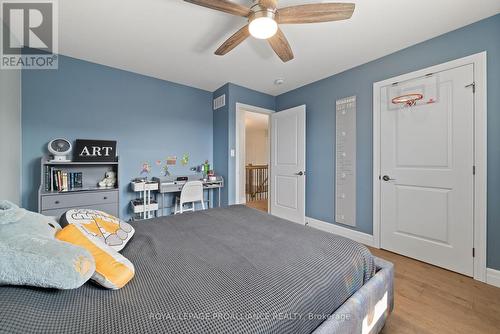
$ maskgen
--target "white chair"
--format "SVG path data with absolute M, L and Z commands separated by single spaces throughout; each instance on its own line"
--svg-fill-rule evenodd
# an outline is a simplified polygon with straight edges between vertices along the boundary
M 202 209 L 205 210 L 204 198 L 203 193 L 203 183 L 200 181 L 187 181 L 182 189 L 180 196 L 176 197 L 174 214 L 181 214 L 186 211 L 195 211 L 195 203 L 201 201 Z M 191 203 L 191 207 L 187 209 L 184 209 L 184 204 Z

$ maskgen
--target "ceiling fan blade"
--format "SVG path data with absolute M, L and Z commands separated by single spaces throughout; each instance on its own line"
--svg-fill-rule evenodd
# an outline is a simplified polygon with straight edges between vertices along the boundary
M 237 4 L 231 1 L 225 0 L 184 0 L 184 1 L 201 6 L 220 11 L 239 16 L 246 17 L 251 13 L 250 8 Z
M 286 7 L 278 9 L 277 22 L 283 24 L 289 24 L 312 23 L 333 21 L 349 19 L 352 15 L 355 8 L 355 3 L 318 3 L 316 4 L 309 4 Z
M 259 0 L 259 4 L 263 7 L 270 9 L 276 9 L 277 7 L 277 0 Z
M 246 25 L 239 30 L 226 40 L 215 52 L 215 54 L 221 56 L 226 54 L 237 46 L 243 41 L 250 35 L 248 27 L 248 25 Z
M 293 59 L 294 57 L 292 50 L 286 38 L 281 29 L 278 28 L 278 30 L 276 34 L 270 38 L 269 37 L 268 41 L 272 48 L 279 57 L 283 62 L 286 62 Z

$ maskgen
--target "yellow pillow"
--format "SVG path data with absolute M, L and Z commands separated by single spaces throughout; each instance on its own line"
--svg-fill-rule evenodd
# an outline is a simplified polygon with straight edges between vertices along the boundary
M 57 239 L 85 248 L 91 253 L 95 260 L 96 269 L 92 279 L 102 286 L 109 289 L 119 289 L 126 285 L 133 277 L 135 272 L 133 264 L 122 255 L 96 238 L 92 238 L 82 227 L 78 225 L 70 224 L 65 227 L 56 234 Z
M 60 217 L 60 224 L 64 227 L 69 224 L 73 224 L 78 225 L 84 228 L 84 231 L 105 243 L 118 252 L 122 250 L 132 237 L 135 232 L 134 228 L 129 224 L 113 216 L 99 210 L 87 209 L 70 209 Z

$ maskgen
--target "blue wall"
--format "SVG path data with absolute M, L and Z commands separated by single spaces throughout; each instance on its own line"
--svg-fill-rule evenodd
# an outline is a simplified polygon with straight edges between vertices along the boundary
M 226 178 L 226 186 L 222 194 L 223 205 L 234 203 L 235 160 L 229 153 L 235 146 L 235 115 L 237 102 L 279 111 L 305 103 L 307 107 L 307 163 L 306 212 L 307 216 L 333 223 L 334 191 L 334 163 L 335 99 L 357 94 L 358 113 L 357 118 L 357 206 L 358 230 L 372 234 L 372 84 L 377 81 L 486 50 L 488 57 L 488 266 L 500 270 L 500 243 L 494 243 L 500 236 L 500 152 L 500 112 L 500 14 L 487 19 L 408 48 L 374 61 L 275 97 L 229 83 L 213 93 L 66 57 L 60 57 L 60 68 L 56 71 L 23 71 L 23 187 L 22 191 L 23 205 L 30 209 L 36 209 L 36 190 L 39 184 L 39 158 L 45 151 L 46 142 L 55 137 L 117 139 L 121 162 L 121 215 L 127 218 L 128 202 L 134 195 L 128 191 L 128 181 L 137 176 L 142 162 L 163 159 L 168 155 L 182 156 L 185 152 L 190 153 L 193 165 L 206 159 L 213 160 L 215 171 Z M 212 112 L 212 98 L 226 93 L 226 106 Z M 134 132 L 133 127 L 146 128 L 141 122 L 147 123 L 150 130 Z M 175 167 L 173 173 L 188 173 L 188 168 Z
M 235 135 L 236 123 L 236 103 L 242 103 L 275 111 L 275 97 L 270 95 L 230 83 L 228 83 L 214 92 L 213 97 L 217 97 L 226 93 L 226 105 L 223 107 L 214 111 L 214 166 L 217 173 L 224 176 L 226 182 L 226 186 L 223 192 L 222 204 L 226 205 L 235 203 L 235 191 L 236 177 L 235 172 L 236 166 L 235 157 L 230 157 L 230 150 L 235 149 L 236 139 Z
M 200 164 L 206 159 L 212 160 L 213 115 L 211 105 L 212 93 L 197 89 L 67 57 L 61 56 L 59 60 L 59 69 L 52 71 L 41 71 L 27 70 L 22 73 L 22 141 L 23 181 L 22 198 L 23 206 L 32 210 L 37 210 L 37 190 L 40 183 L 40 156 L 46 152 L 46 146 L 49 140 L 58 137 L 65 137 L 71 140 L 79 138 L 109 139 L 118 141 L 118 153 L 120 157 L 120 191 L 121 218 L 129 218 L 129 199 L 135 198 L 135 194 L 129 191 L 129 181 L 138 176 L 143 161 L 149 161 L 153 167 L 153 175 L 160 175 L 160 168 L 153 163 L 157 160 L 163 160 L 170 155 L 177 155 L 179 164 L 170 170 L 176 174 L 185 174 L 190 172 L 188 167 L 181 167 L 179 160 L 185 152 L 190 154 L 190 166 Z
M 228 148 L 229 130 L 229 122 L 228 118 L 229 114 L 228 109 L 229 84 L 226 84 L 215 91 L 213 94 L 214 99 L 224 94 L 226 97 L 226 102 L 225 106 L 213 111 L 213 162 L 213 167 L 216 173 L 223 176 L 225 180 L 225 186 L 222 190 L 221 195 L 221 205 L 228 205 L 228 170 L 229 152 Z
M 416 45 L 368 63 L 278 96 L 276 100 L 277 111 L 306 103 L 307 159 L 306 216 L 333 223 L 334 193 L 334 162 L 335 101 L 340 98 L 353 95 L 357 97 L 357 230 L 372 234 L 372 134 L 372 91 L 374 82 L 480 52 L 488 51 L 488 225 L 488 267 L 500 269 L 500 172 L 500 75 L 500 14 Z

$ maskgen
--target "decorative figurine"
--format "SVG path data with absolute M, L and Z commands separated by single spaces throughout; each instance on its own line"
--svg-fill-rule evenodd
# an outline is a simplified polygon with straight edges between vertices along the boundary
M 204 174 L 208 174 L 210 169 L 210 165 L 208 161 L 209 160 L 205 160 L 205 163 L 203 165 L 203 172 Z
M 99 187 L 104 188 L 114 188 L 116 184 L 116 173 L 112 171 L 109 171 L 105 173 L 105 177 L 98 183 Z
M 181 160 L 181 164 L 184 166 L 186 166 L 189 162 L 189 155 L 186 153 L 185 153 L 182 158 Z

